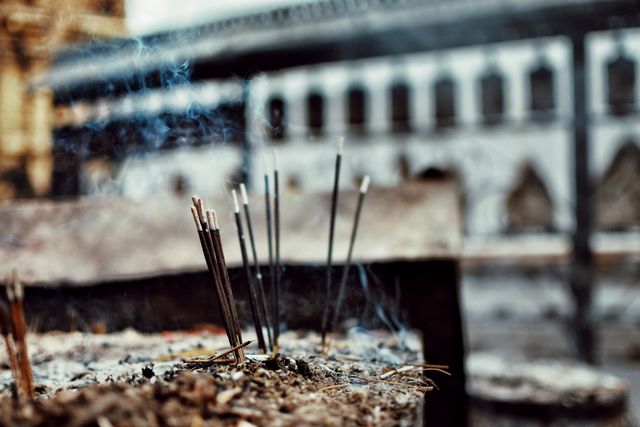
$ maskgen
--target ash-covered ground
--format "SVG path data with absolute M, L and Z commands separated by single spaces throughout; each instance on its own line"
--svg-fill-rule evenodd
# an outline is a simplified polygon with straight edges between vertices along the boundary
M 255 347 L 247 346 L 247 360 L 239 365 L 228 363 L 184 363 L 186 359 L 210 354 L 227 347 L 226 338 L 214 330 L 144 334 L 131 330 L 109 334 L 60 333 L 32 334 L 29 338 L 38 397 L 32 402 L 17 403 L 11 396 L 11 375 L 5 359 L 1 359 L 0 425 L 68 425 L 72 426 L 97 425 L 201 426 L 206 425 L 413 425 L 421 414 L 424 393 L 432 390 L 432 383 L 424 376 L 419 340 L 415 335 L 408 333 L 400 337 L 377 331 L 365 331 L 353 329 L 347 335 L 333 339 L 327 355 L 319 355 L 320 340 L 317 334 L 288 332 L 281 336 L 281 354 L 273 356 L 258 355 Z M 392 370 L 408 366 L 413 368 L 399 373 Z

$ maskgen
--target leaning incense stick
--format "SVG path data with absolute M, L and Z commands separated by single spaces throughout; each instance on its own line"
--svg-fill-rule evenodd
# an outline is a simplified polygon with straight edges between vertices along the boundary
M 242 338 L 240 325 L 232 287 L 228 274 L 224 252 L 222 245 L 220 233 L 220 227 L 215 210 L 211 210 L 211 214 L 213 222 L 212 236 L 215 250 L 217 255 L 218 268 L 219 270 L 223 285 L 230 301 L 231 313 L 235 327 L 237 338 L 238 336 L 238 342 L 243 342 Z M 244 355 L 242 348 L 240 350 Z
M 330 299 L 332 283 L 332 258 L 335 222 L 336 213 L 338 198 L 338 194 L 339 180 L 342 156 L 342 151 L 344 142 L 344 138 L 338 138 L 335 166 L 334 181 L 330 217 L 330 225 L 328 243 L 328 249 L 326 273 L 326 297 L 322 320 L 322 334 L 321 345 L 324 350 L 326 341 L 327 324 L 330 306 Z
M 0 332 L 2 333 L 6 348 L 9 364 L 14 379 L 15 389 L 19 392 L 23 388 L 20 384 L 17 355 L 16 352 L 15 343 L 12 334 L 11 322 L 5 305 L 0 303 Z
M 271 334 L 271 324 L 267 308 L 263 280 L 258 259 L 255 240 L 251 218 L 248 197 L 245 184 L 241 182 L 240 187 L 248 233 L 254 263 L 257 292 L 261 314 L 264 321 L 269 348 L 273 350 L 273 344 Z
M 279 180 L 279 174 L 277 158 L 277 150 L 273 149 L 274 183 L 274 215 L 275 247 L 275 268 L 276 272 L 275 276 L 274 299 L 274 352 L 278 352 L 278 340 L 280 332 L 280 322 L 279 297 L 281 285 L 281 280 L 282 268 L 280 254 L 280 203 Z
M 7 294 L 12 324 L 13 334 L 17 349 L 18 369 L 20 373 L 21 380 L 23 387 L 23 392 L 26 397 L 31 398 L 35 398 L 35 393 L 32 370 L 30 361 L 26 339 L 26 326 L 23 307 L 24 290 L 18 278 L 16 270 L 13 271 L 7 283 Z
M 338 296 L 334 310 L 333 320 L 331 326 L 330 331 L 334 330 L 338 322 L 346 288 L 346 283 L 351 265 L 353 250 L 356 238 L 363 203 L 368 189 L 370 180 L 369 176 L 365 176 L 362 181 L 361 185 L 351 234 L 349 247 L 346 261 L 340 282 Z
M 231 190 L 234 203 L 234 212 L 238 236 L 242 259 L 249 290 L 250 309 L 251 309 L 259 347 L 265 354 L 267 350 L 262 330 L 262 324 L 254 283 L 250 268 L 247 254 L 245 238 L 240 213 L 240 208 L 238 202 L 236 191 Z

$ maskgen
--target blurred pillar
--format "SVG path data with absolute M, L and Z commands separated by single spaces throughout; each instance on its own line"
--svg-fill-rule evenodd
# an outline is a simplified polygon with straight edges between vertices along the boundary
M 577 34 L 572 37 L 573 84 L 574 100 L 574 159 L 575 227 L 573 237 L 573 246 L 570 277 L 570 287 L 574 302 L 574 310 L 571 328 L 573 350 L 577 358 L 588 363 L 596 363 L 596 339 L 593 308 L 592 263 L 592 255 L 590 243 L 592 220 L 591 189 L 588 165 L 589 141 L 587 115 L 587 82 L 585 66 L 585 34 Z

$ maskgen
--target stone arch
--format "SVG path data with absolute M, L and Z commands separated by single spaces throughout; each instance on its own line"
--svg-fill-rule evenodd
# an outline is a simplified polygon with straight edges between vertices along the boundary
M 552 69 L 546 61 L 542 61 L 539 65 L 532 69 L 529 75 L 529 82 L 530 98 L 529 108 L 532 115 L 532 119 L 536 121 L 545 121 L 551 119 L 555 110 L 554 83 L 554 74 Z
M 553 203 L 546 185 L 534 166 L 531 162 L 527 161 L 521 167 L 517 181 L 509 193 L 506 200 L 507 226 L 507 232 L 554 231 L 553 218 Z
M 312 91 L 307 96 L 306 104 L 307 114 L 307 126 L 310 135 L 319 136 L 323 134 L 324 128 L 325 100 L 322 94 L 318 91 Z
M 499 124 L 504 120 L 505 108 L 505 80 L 503 75 L 496 69 L 492 67 L 479 78 L 482 121 L 485 126 L 490 126 Z
M 618 150 L 602 177 L 596 185 L 595 210 L 595 227 L 602 230 L 622 230 L 634 227 L 640 227 L 640 149 L 637 142 L 629 138 Z
M 454 80 L 449 76 L 442 76 L 433 84 L 434 102 L 435 126 L 436 130 L 444 129 L 455 126 L 456 118 L 456 112 L 455 93 L 456 89 Z
M 411 97 L 409 85 L 403 81 L 397 81 L 392 84 L 390 90 L 391 112 L 392 131 L 395 133 L 408 133 L 411 129 L 410 98 Z
M 274 96 L 267 102 L 267 110 L 269 121 L 270 134 L 272 140 L 283 140 L 286 135 L 285 123 L 286 113 L 286 105 L 283 98 L 279 96 Z
M 366 132 L 367 110 L 366 102 L 367 100 L 367 95 L 364 87 L 359 85 L 354 85 L 348 89 L 346 98 L 347 104 L 347 119 L 349 131 L 354 134 L 363 134 Z
M 610 61 L 607 65 L 607 100 L 610 114 L 617 116 L 621 116 L 629 114 L 633 112 L 635 108 L 636 67 L 635 61 L 621 50 L 616 58 Z

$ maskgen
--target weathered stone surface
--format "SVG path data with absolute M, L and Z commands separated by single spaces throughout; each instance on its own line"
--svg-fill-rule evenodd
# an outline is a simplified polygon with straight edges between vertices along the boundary
M 9 202 L 0 208 L 0 229 L 4 230 L 0 246 L 0 276 L 16 266 L 24 282 L 88 284 L 121 278 L 147 277 L 163 273 L 205 270 L 205 264 L 189 208 L 190 199 L 166 198 L 141 202 L 112 198 L 94 199 L 85 198 L 66 202 L 38 201 Z M 414 260 L 457 257 L 461 244 L 461 222 L 456 184 L 449 182 L 404 185 L 397 189 L 371 189 L 365 201 L 353 258 L 364 261 L 389 260 Z M 319 264 L 326 262 L 331 194 L 285 195 L 281 200 L 282 220 L 282 258 L 284 262 Z M 225 193 L 205 198 L 206 206 L 217 210 L 220 217 L 222 238 L 228 265 L 238 265 L 241 260 L 233 218 L 231 197 Z M 358 193 L 341 191 L 337 213 L 334 249 L 334 259 L 338 262 L 346 255 Z M 263 194 L 250 195 L 251 206 L 258 251 L 264 263 L 267 253 Z

